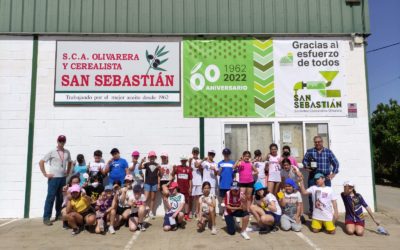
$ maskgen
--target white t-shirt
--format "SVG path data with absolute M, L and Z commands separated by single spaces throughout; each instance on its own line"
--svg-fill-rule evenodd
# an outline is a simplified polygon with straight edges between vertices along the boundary
M 192 182 L 193 186 L 201 186 L 202 184 L 203 183 L 201 170 L 195 167 L 195 164 L 202 161 L 200 160 L 202 159 L 192 159 L 191 163 L 192 173 Z
M 160 169 L 162 173 L 163 173 L 161 178 L 160 181 L 169 181 L 170 179 L 173 168 L 170 164 L 161 164 L 161 169 Z
M 204 195 L 200 196 L 199 200 L 200 204 L 200 208 L 203 213 L 209 213 L 209 205 L 206 203 L 211 203 L 214 199 L 215 201 L 215 196 L 210 193 L 207 197 Z
M 282 211 L 276 198 L 272 193 L 268 193 L 265 197 L 259 200 L 255 200 L 255 203 L 265 210 L 267 210 L 267 207 L 272 201 L 275 202 L 275 207 L 276 205 L 277 211 L 276 212 L 272 212 L 278 215 L 281 215 L 282 213 Z
M 323 187 L 319 187 L 315 185 L 308 188 L 306 191 L 312 195 L 313 207 L 314 205 L 312 218 L 317 220 L 326 221 L 332 221 L 333 217 L 333 211 L 334 213 L 332 202 L 333 200 L 337 200 L 337 198 L 332 188 L 327 186 Z
M 269 176 L 268 177 L 268 181 L 279 182 L 281 182 L 281 167 L 279 161 L 280 163 L 280 157 L 278 156 L 273 156 L 271 155 L 269 159 L 269 165 L 268 172 Z
M 136 199 L 134 193 L 133 194 L 133 195 L 129 197 L 129 201 L 134 203 L 132 204 L 134 204 L 131 209 L 131 213 L 137 213 L 139 208 L 139 206 L 144 205 L 146 201 L 145 195 L 143 194 L 140 195 L 139 199 Z
M 100 170 L 104 170 L 106 166 L 106 163 L 105 165 L 104 160 L 99 161 L 101 162 L 97 162 L 93 161 L 89 162 L 89 171 L 92 175 L 96 175 Z
M 283 213 L 293 219 L 297 212 L 297 203 L 302 202 L 302 197 L 299 191 L 289 194 L 285 192 L 284 195 L 284 199 L 286 203 L 285 207 L 283 209 Z
M 179 193 L 177 195 L 173 196 L 170 195 L 168 198 L 168 201 L 171 206 L 171 208 L 168 212 L 168 213 L 172 213 L 176 212 L 180 205 L 185 203 L 185 198 L 183 194 Z
M 254 166 L 257 168 L 258 172 L 257 181 L 262 181 L 260 182 L 265 183 L 263 182 L 265 178 L 265 168 L 266 162 L 254 162 Z
M 133 196 L 133 191 L 132 189 L 128 189 L 125 187 L 124 187 L 120 189 L 121 194 L 119 195 L 118 196 L 118 206 L 123 207 L 129 207 L 128 204 L 129 199 Z M 122 193 L 124 189 L 127 189 L 125 197 L 125 200 L 122 200 Z
M 214 170 L 213 170 L 210 168 L 217 169 L 217 163 L 213 162 L 204 161 L 201 165 L 203 169 L 203 183 L 207 181 L 210 182 L 211 186 L 211 188 L 215 188 L 216 184 L 216 178 Z

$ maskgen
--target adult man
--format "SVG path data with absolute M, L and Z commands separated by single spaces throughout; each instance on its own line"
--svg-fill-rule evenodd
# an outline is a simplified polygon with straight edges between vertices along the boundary
M 61 218 L 61 209 L 63 198 L 62 192 L 62 188 L 66 185 L 66 177 L 70 172 L 72 164 L 70 152 L 64 148 L 66 141 L 66 137 L 63 135 L 59 135 L 57 141 L 57 148 L 47 153 L 39 163 L 40 169 L 43 174 L 48 180 L 48 188 L 47 195 L 44 208 L 43 221 L 45 225 L 51 226 L 53 224 L 50 220 L 54 203 L 55 199 L 56 201 L 55 207 L 56 211 L 56 220 Z M 46 161 L 49 165 L 48 172 L 46 171 L 45 166 Z
M 317 173 L 321 173 L 326 176 L 325 181 L 325 186 L 331 186 L 331 181 L 339 171 L 339 163 L 335 156 L 331 150 L 323 146 L 323 140 L 321 136 L 318 135 L 313 138 L 314 144 L 314 148 L 308 149 L 304 157 L 303 162 L 304 167 L 309 171 L 308 187 L 315 186 L 314 177 Z M 311 198 L 309 200 L 310 210 L 311 215 L 313 210 L 312 202 Z

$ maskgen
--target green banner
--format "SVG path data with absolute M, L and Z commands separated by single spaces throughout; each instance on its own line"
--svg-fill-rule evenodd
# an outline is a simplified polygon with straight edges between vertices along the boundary
M 273 52 L 272 39 L 261 40 L 253 38 L 243 38 L 222 37 L 213 39 L 188 38 L 183 41 L 184 79 L 184 117 L 275 117 L 275 105 L 273 59 Z

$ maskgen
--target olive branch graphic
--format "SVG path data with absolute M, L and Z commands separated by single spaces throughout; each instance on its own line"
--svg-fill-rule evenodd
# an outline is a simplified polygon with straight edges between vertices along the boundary
M 168 51 L 164 51 L 164 50 L 166 46 L 164 45 L 160 50 L 158 45 L 154 53 L 155 54 L 149 54 L 149 53 L 146 49 L 146 57 L 148 64 L 149 62 L 149 67 L 146 73 L 146 75 L 149 73 L 150 69 L 158 70 L 159 71 L 166 71 L 164 68 L 158 67 L 164 63 L 169 59 L 167 58 L 160 60 L 162 56 L 163 56 L 170 52 Z

